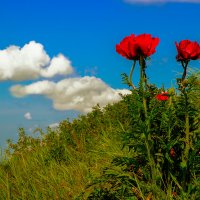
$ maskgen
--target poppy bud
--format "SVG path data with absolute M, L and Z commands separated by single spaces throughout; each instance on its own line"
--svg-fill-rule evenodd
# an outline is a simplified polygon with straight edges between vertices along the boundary
M 170 155 L 173 159 L 175 156 L 175 152 L 174 148 L 171 148 L 170 151 Z

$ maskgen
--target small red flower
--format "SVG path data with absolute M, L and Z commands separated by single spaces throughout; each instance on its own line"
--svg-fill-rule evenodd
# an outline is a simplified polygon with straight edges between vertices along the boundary
M 189 40 L 182 40 L 178 45 L 177 41 L 176 44 L 175 42 L 178 53 L 178 55 L 176 57 L 177 61 L 184 61 L 195 60 L 200 59 L 200 45 L 196 42 L 197 41 L 193 42 Z
M 157 51 L 155 49 L 159 42 L 160 41 L 159 38 L 154 38 L 149 34 L 143 34 L 136 36 L 133 34 L 131 34 L 131 35 L 124 38 L 120 43 L 116 45 L 116 49 L 117 53 L 130 60 L 139 60 L 141 55 L 142 56 L 145 58 L 148 57 Z
M 173 159 L 175 156 L 175 152 L 174 148 L 171 148 L 170 151 L 170 155 Z
M 176 197 L 177 195 L 178 194 L 174 191 L 173 193 L 172 191 L 172 196 Z
M 162 92 L 162 93 L 157 95 L 156 98 L 157 100 L 162 101 L 167 101 L 169 99 L 168 92 Z

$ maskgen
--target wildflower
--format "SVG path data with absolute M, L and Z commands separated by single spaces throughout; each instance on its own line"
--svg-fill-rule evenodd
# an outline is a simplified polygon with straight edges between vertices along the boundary
M 174 192 L 172 192 L 172 196 L 175 197 L 177 196 L 177 194 L 174 190 Z
M 184 61 L 195 60 L 200 59 L 200 45 L 196 42 L 197 41 L 193 42 L 189 40 L 182 40 L 178 45 L 177 41 L 176 44 L 175 42 L 178 53 L 178 55 L 176 57 L 177 61 Z
M 155 49 L 159 42 L 160 41 L 159 38 L 154 38 L 149 34 L 143 34 L 136 36 L 133 34 L 131 34 L 131 35 L 124 38 L 120 43 L 116 45 L 116 49 L 117 53 L 130 60 L 139 60 L 141 55 L 142 56 L 145 58 L 148 57 L 157 51 Z
M 174 148 L 171 148 L 170 151 L 170 155 L 173 159 L 175 156 L 175 152 Z
M 168 92 L 162 92 L 162 93 L 157 95 L 156 98 L 157 100 L 162 101 L 167 101 L 169 98 Z

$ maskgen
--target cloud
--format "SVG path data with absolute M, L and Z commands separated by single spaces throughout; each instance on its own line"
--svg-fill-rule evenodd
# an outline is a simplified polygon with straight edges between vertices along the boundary
M 0 81 L 9 80 L 13 80 L 18 81 L 34 79 L 41 77 L 49 78 L 58 75 L 65 75 L 70 74 L 74 71 L 69 60 L 61 54 L 51 59 L 44 49 L 43 45 L 34 41 L 32 41 L 26 44 L 21 48 L 17 46 L 11 46 L 3 50 L 0 50 Z
M 170 3 L 200 3 L 200 0 L 125 0 L 123 1 L 127 3 L 138 4 L 155 4 Z
M 121 98 L 119 94 L 127 94 L 131 92 L 128 90 L 113 89 L 106 84 L 100 79 L 92 76 L 84 76 L 86 77 L 71 78 L 65 79 L 58 82 L 48 81 L 49 80 L 39 81 L 25 86 L 21 85 L 16 85 L 10 88 L 12 95 L 16 97 L 23 97 L 29 95 L 42 95 L 52 100 L 53 102 L 53 107 L 58 110 L 75 110 L 80 111 L 84 113 L 91 111 L 93 106 L 94 106 L 98 103 L 100 106 L 104 106 L 109 103 L 118 102 Z
M 93 76 L 95 75 L 97 68 L 95 67 L 86 71 L 92 76 L 69 78 L 56 82 L 46 80 L 38 81 L 28 85 L 16 85 L 10 88 L 11 93 L 18 98 L 30 95 L 42 95 L 52 100 L 54 108 L 58 110 L 76 110 L 85 113 L 91 111 L 93 106 L 97 104 L 101 106 L 121 100 L 119 93 L 126 94 L 131 92 L 128 90 L 121 90 L 113 89 L 107 85 L 100 79 Z M 32 41 L 26 44 L 21 48 L 17 46 L 11 46 L 3 50 L 0 50 L 0 81 L 9 80 L 21 81 L 24 80 L 30 80 L 38 78 L 50 78 L 56 75 L 64 75 L 73 73 L 73 68 L 69 59 L 67 59 L 63 54 L 59 54 L 51 59 L 46 52 L 42 44 Z M 31 115 L 28 111 L 24 116 L 28 120 L 32 119 Z
M 31 114 L 32 113 L 28 112 L 24 114 L 24 118 L 28 120 L 31 120 L 32 118 Z
M 71 62 L 61 54 L 57 55 L 59 56 L 53 58 L 51 61 L 50 65 L 46 68 L 42 70 L 41 71 L 41 76 L 45 77 L 47 78 L 52 77 L 58 74 L 61 75 L 66 74 L 70 74 L 74 71 L 73 70 L 71 66 Z

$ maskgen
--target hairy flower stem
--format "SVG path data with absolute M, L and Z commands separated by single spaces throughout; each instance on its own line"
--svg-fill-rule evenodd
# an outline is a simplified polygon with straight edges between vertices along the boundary
M 184 164 L 183 173 L 184 171 L 183 178 L 183 187 L 185 191 L 187 187 L 188 177 L 188 172 L 189 168 L 188 164 L 189 158 L 189 153 L 191 145 L 190 142 L 191 144 L 190 137 L 190 125 L 189 121 L 188 104 L 188 100 L 187 95 L 184 87 L 183 91 L 182 91 L 185 97 L 185 111 L 186 109 L 185 118 L 185 145 L 183 157 L 182 161 Z
M 188 161 L 189 153 L 190 145 L 189 130 L 190 126 L 189 121 L 189 116 L 187 112 L 185 115 L 185 137 L 186 135 L 185 142 L 185 155 L 186 161 Z
M 184 190 L 186 190 L 188 178 L 188 167 L 189 153 L 191 145 L 190 143 L 191 143 L 189 135 L 190 135 L 190 130 L 189 115 L 188 104 L 189 104 L 188 100 L 188 96 L 186 88 L 187 87 L 184 83 L 185 77 L 186 79 L 187 72 L 187 68 L 189 61 L 182 61 L 181 63 L 184 70 L 183 73 L 179 87 L 184 97 L 185 103 L 185 137 L 185 146 L 182 161 L 184 165 L 183 166 L 183 185 Z
M 144 109 L 145 118 L 147 118 L 147 104 L 146 99 L 144 93 L 145 95 L 145 90 L 147 90 L 147 81 L 146 74 L 145 70 L 146 66 L 145 60 L 143 56 L 140 56 L 139 65 L 140 63 L 140 90 L 142 94 L 143 101 L 143 105 Z
M 134 91 L 136 88 L 133 83 L 132 81 L 132 77 L 136 63 L 136 61 L 135 59 L 131 69 L 129 79 L 130 86 L 133 88 Z
M 187 74 L 187 67 L 189 63 L 189 61 L 181 61 L 182 66 L 184 70 L 181 80 L 182 83 L 185 79 Z
M 140 87 L 139 89 L 142 96 L 143 105 L 144 113 L 144 117 L 145 129 L 147 130 L 144 130 L 145 134 L 145 144 L 147 152 L 147 155 L 149 163 L 151 170 L 151 174 L 152 184 L 156 184 L 156 171 L 155 164 L 151 151 L 151 141 L 152 139 L 150 133 L 150 127 L 151 125 L 148 118 L 147 105 L 147 100 L 145 94 L 147 91 L 147 79 L 145 70 L 146 68 L 146 64 L 145 60 L 143 56 L 140 56 L 139 65 L 140 63 Z
M 154 160 L 152 155 L 151 154 L 151 149 L 149 141 L 151 140 L 150 135 L 147 133 L 145 140 L 145 144 L 147 152 L 147 155 L 151 171 L 151 176 L 152 184 L 156 184 L 156 169 Z M 149 131 L 150 130 L 146 131 L 149 132 Z

